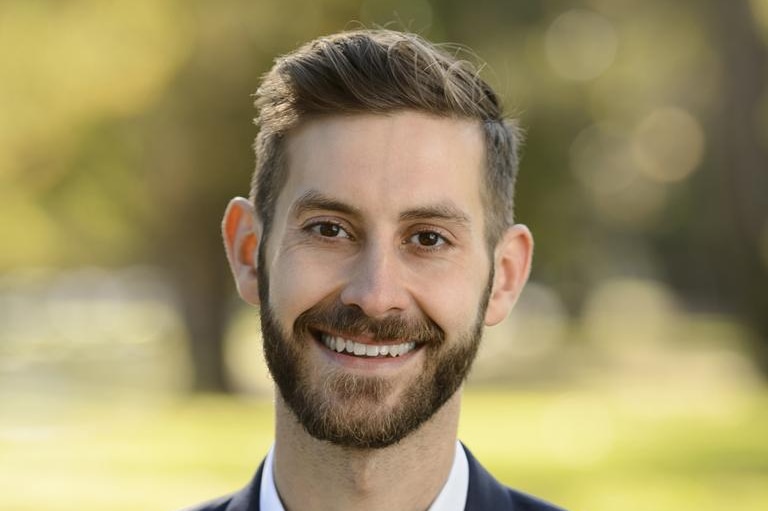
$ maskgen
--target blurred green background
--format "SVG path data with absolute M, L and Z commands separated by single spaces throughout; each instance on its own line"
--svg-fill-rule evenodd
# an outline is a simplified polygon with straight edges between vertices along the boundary
M 272 439 L 271 387 L 261 356 L 257 316 L 236 300 L 220 244 L 219 222 L 228 198 L 248 194 L 254 136 L 252 94 L 275 57 L 316 36 L 362 25 L 412 29 L 435 41 L 468 45 L 487 63 L 483 71 L 528 132 L 517 196 L 518 218 L 532 228 L 537 241 L 533 278 L 510 320 L 488 331 L 465 397 L 460 437 L 504 482 L 580 511 L 764 509 L 768 494 L 768 32 L 768 0 L 695 1 L 629 0 L 540 1 L 482 0 L 249 0 L 4 0 L 0 8 L 0 510 L 171 510 L 238 488 L 250 478 Z

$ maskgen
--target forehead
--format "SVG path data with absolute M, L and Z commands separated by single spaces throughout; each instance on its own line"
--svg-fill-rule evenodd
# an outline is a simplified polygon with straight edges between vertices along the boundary
M 478 121 L 438 117 L 413 111 L 404 111 L 386 115 L 376 114 L 325 117 L 311 120 L 289 135 L 286 146 L 287 182 L 281 193 L 278 207 L 288 207 L 298 198 L 314 190 L 375 214 L 388 214 L 430 203 L 452 202 L 477 222 L 481 222 L 482 212 L 481 189 L 485 165 L 485 150 L 481 127 Z

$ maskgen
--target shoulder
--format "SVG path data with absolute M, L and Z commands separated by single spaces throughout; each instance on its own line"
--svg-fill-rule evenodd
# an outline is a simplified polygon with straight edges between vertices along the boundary
M 466 511 L 499 511 L 503 510 L 510 511 L 564 511 L 564 510 L 540 499 L 507 487 L 496 480 L 474 457 L 465 446 L 469 469 L 469 485 L 467 499 Z
M 205 503 L 190 507 L 185 508 L 179 511 L 227 511 L 229 506 L 232 501 L 233 496 L 231 494 L 230 496 L 222 497 Z
M 182 511 L 259 511 L 260 495 L 261 476 L 264 464 L 262 462 L 253 478 L 249 484 L 236 493 L 181 510 Z
M 512 489 L 507 488 L 510 494 L 511 499 L 514 504 L 512 508 L 515 511 L 566 511 L 561 508 L 540 499 Z

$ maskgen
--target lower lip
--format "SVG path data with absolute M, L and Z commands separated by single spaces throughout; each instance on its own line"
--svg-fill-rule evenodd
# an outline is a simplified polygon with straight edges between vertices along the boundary
M 339 352 L 329 349 L 324 343 L 315 337 L 315 343 L 324 355 L 335 363 L 351 369 L 358 369 L 366 371 L 394 369 L 398 368 L 408 363 L 422 350 L 423 346 L 419 345 L 408 353 L 395 357 L 386 356 L 372 357 L 355 356 L 344 352 Z

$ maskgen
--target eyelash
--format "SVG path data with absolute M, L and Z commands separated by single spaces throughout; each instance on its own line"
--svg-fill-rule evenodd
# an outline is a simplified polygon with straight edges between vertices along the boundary
M 321 239 L 328 241 L 338 239 L 348 239 L 355 240 L 355 237 L 351 234 L 349 229 L 342 224 L 338 222 L 327 220 L 318 220 L 320 221 L 315 221 L 308 224 L 303 227 L 304 231 Z M 337 228 L 346 235 L 345 237 L 337 236 L 327 236 L 318 231 L 324 227 L 328 227 Z
M 435 234 L 438 238 L 436 245 L 424 245 L 417 242 L 413 243 L 417 246 L 417 250 L 425 252 L 435 252 L 440 250 L 444 250 L 451 247 L 453 245 L 446 236 L 437 230 L 433 229 L 422 229 L 411 233 L 403 242 L 404 245 L 416 237 L 427 234 Z
M 355 241 L 356 237 L 351 233 L 349 228 L 339 222 L 330 220 L 317 220 L 305 225 L 302 230 L 326 242 L 332 243 L 339 239 L 346 239 Z M 432 234 L 437 235 L 438 239 L 435 245 L 424 245 L 414 242 L 415 250 L 426 253 L 449 249 L 454 245 L 448 237 L 437 229 L 431 228 L 423 228 L 409 233 L 402 242 L 404 246 L 410 244 L 412 239 L 425 234 Z M 330 227 L 343 232 L 347 236 L 332 236 L 324 235 L 319 231 L 325 227 Z

